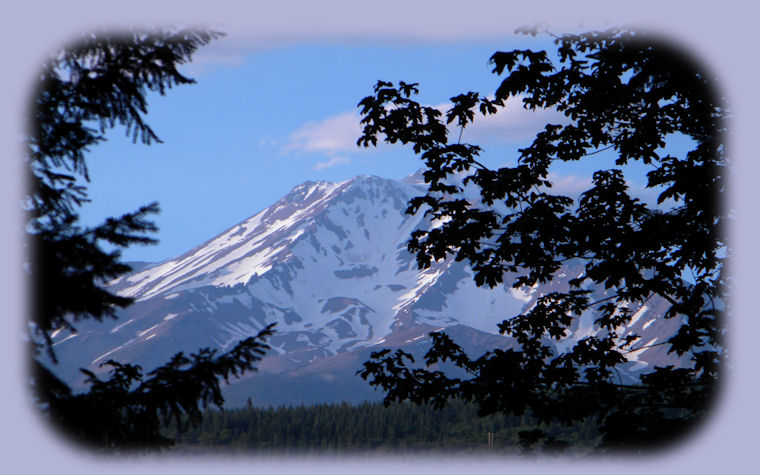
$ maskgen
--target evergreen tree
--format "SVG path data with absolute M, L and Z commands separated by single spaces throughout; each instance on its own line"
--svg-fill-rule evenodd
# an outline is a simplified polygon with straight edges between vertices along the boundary
M 445 113 L 414 101 L 419 85 L 378 81 L 373 94 L 359 102 L 364 129 L 358 145 L 376 145 L 378 141 L 409 144 L 425 163 L 424 176 L 429 193 L 410 202 L 409 214 L 421 209 L 441 226 L 413 234 L 408 246 L 422 269 L 446 257 L 470 263 L 477 285 L 500 286 L 506 272 L 516 273 L 513 288 L 551 282 L 569 259 L 581 263 L 585 272 L 570 281 L 570 289 L 542 294 L 533 307 L 500 323 L 499 331 L 516 339 L 516 348 L 470 357 L 444 333 L 432 333 L 433 343 L 420 368 L 408 353 L 388 349 L 374 353 L 359 374 L 387 392 L 385 402 L 407 400 L 441 406 L 454 397 L 477 402 L 481 413 L 531 414 L 548 427 L 554 422 L 570 424 L 596 417 L 605 447 L 636 447 L 671 440 L 706 413 L 720 372 L 722 325 L 719 318 L 725 306 L 727 287 L 725 264 L 729 249 L 724 230 L 728 212 L 721 207 L 727 169 L 723 122 L 728 113 L 714 93 L 716 81 L 709 71 L 666 44 L 623 29 L 557 36 L 555 52 L 522 50 L 495 53 L 491 58 L 494 73 L 505 76 L 492 97 L 469 91 L 451 98 L 452 107 Z M 493 114 L 516 100 L 528 109 L 553 108 L 566 116 L 562 123 L 547 124 L 530 145 L 518 151 L 517 164 L 493 170 L 479 162 L 480 146 L 460 142 L 462 130 L 479 117 Z M 663 344 L 690 363 L 685 367 L 657 367 L 640 377 L 640 384 L 626 385 L 618 379 L 616 366 L 626 361 L 626 354 L 647 344 L 636 337 L 618 337 L 632 319 L 629 303 L 643 303 L 655 295 L 670 305 L 659 318 L 681 320 L 679 331 Z M 578 164 L 594 160 L 602 150 L 615 154 L 615 166 L 594 172 L 591 186 L 576 200 L 552 191 L 549 173 L 553 163 Z M 565 351 L 555 351 L 552 340 L 561 340 L 585 310 L 596 309 L 595 335 L 582 338 Z M 657 204 L 649 205 L 632 196 L 626 181 L 627 170 L 637 162 L 649 167 L 646 186 L 658 194 Z M 454 378 L 429 368 L 439 361 L 450 361 L 470 374 L 470 379 Z M 543 429 L 523 432 L 525 446 L 540 442 L 556 446 L 561 444 Z M 683 154 L 662 150 L 673 135 L 689 138 L 692 147 Z M 454 175 L 464 176 L 463 184 L 479 189 L 481 205 L 465 199 Z M 597 302 L 590 299 L 589 285 L 607 289 L 610 297 Z
M 27 195 L 29 257 L 27 268 L 34 290 L 28 329 L 33 352 L 33 389 L 38 405 L 51 420 L 58 422 L 66 435 L 101 448 L 139 448 L 170 445 L 172 441 L 160 433 L 160 422 L 173 419 L 177 424 L 200 421 L 200 406 L 223 403 L 218 381 L 251 369 L 267 347 L 263 340 L 272 333 L 271 327 L 241 342 L 228 353 L 220 355 L 206 348 L 192 355 L 176 354 L 169 362 L 144 376 L 139 366 L 110 361 L 103 364 L 110 367 L 110 377 L 104 381 L 84 369 L 90 391 L 76 395 L 40 361 L 44 353 L 57 365 L 51 334 L 58 330 L 76 331 L 75 323 L 82 319 L 102 320 L 116 315 L 117 310 L 130 304 L 132 299 L 113 294 L 103 284 L 131 269 L 120 261 L 120 249 L 132 244 L 149 244 L 156 241 L 147 234 L 157 229 L 148 217 L 159 210 L 156 202 L 92 228 L 79 225 L 78 208 L 88 200 L 86 186 L 89 180 L 86 156 L 91 147 L 105 140 L 105 131 L 120 125 L 133 140 L 148 145 L 161 141 L 145 120 L 147 109 L 146 95 L 150 90 L 162 94 L 172 87 L 195 82 L 179 72 L 178 67 L 191 59 L 193 52 L 222 34 L 206 29 L 167 29 L 151 32 L 132 30 L 116 36 L 103 31 L 82 35 L 78 43 L 58 51 L 42 69 L 26 140 L 26 157 L 31 185 Z M 105 251 L 103 244 L 114 246 L 117 250 Z

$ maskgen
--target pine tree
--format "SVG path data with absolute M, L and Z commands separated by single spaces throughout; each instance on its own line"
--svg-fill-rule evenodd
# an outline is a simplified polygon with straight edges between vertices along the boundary
M 26 157 L 31 185 L 25 203 L 29 216 L 27 227 L 29 247 L 27 269 L 34 291 L 28 328 L 33 354 L 33 393 L 45 416 L 60 425 L 64 435 L 97 448 L 118 449 L 171 446 L 172 441 L 160 432 L 161 423 L 172 419 L 180 429 L 201 419 L 201 406 L 224 403 L 218 381 L 253 369 L 267 347 L 264 341 L 272 331 L 271 327 L 241 342 L 228 353 L 220 355 L 207 348 L 189 356 L 180 353 L 160 367 L 143 375 L 141 367 L 111 360 L 103 364 L 111 368 L 109 378 L 101 381 L 91 372 L 83 370 L 90 388 L 87 393 L 75 394 L 41 362 L 43 354 L 57 365 L 51 334 L 58 330 L 76 331 L 76 322 L 82 319 L 101 320 L 115 316 L 117 310 L 130 304 L 132 299 L 113 294 L 103 286 L 106 282 L 130 270 L 121 260 L 119 249 L 132 244 L 150 244 L 156 241 L 147 234 L 157 230 L 148 217 L 160 211 L 156 202 L 92 228 L 79 225 L 78 209 L 88 200 L 86 185 L 89 180 L 86 156 L 90 148 L 105 140 L 105 131 L 121 126 L 134 141 L 149 145 L 161 141 L 145 120 L 148 91 L 163 93 L 174 86 L 191 84 L 195 81 L 179 72 L 178 67 L 190 60 L 194 51 L 222 35 L 209 29 L 171 29 L 149 32 L 132 29 L 116 36 L 103 31 L 81 35 L 78 42 L 55 53 L 42 69 L 26 140 Z M 117 249 L 105 252 L 104 243 Z

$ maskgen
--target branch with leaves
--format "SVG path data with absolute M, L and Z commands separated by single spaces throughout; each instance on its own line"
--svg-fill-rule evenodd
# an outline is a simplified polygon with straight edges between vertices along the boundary
M 410 145 L 426 166 L 423 174 L 429 192 L 410 201 L 407 213 L 422 211 L 441 226 L 413 232 L 408 246 L 422 269 L 447 258 L 470 263 L 476 285 L 524 287 L 551 282 L 571 261 L 582 267 L 581 277 L 569 280 L 569 290 L 542 295 L 531 309 L 504 321 L 498 329 L 516 342 L 513 349 L 491 351 L 471 361 L 448 339 L 436 335 L 422 368 L 411 369 L 411 354 L 376 352 L 360 374 L 387 392 L 386 401 L 403 400 L 441 404 L 450 396 L 478 402 L 482 412 L 530 413 L 545 422 L 597 417 L 607 446 L 654 440 L 704 413 L 723 356 L 720 319 L 727 297 L 725 266 L 728 244 L 724 229 L 728 217 L 720 205 L 728 168 L 722 139 L 727 111 L 713 92 L 716 81 L 707 70 L 673 47 L 630 31 L 614 29 L 602 32 L 555 36 L 555 52 L 524 50 L 496 53 L 490 58 L 494 73 L 505 76 L 490 100 L 472 91 L 451 97 L 451 107 L 445 114 L 413 101 L 419 85 L 378 81 L 372 94 L 359 103 L 364 128 L 358 146 L 376 145 L 379 140 Z M 527 109 L 555 109 L 566 116 L 562 124 L 546 124 L 530 145 L 518 151 L 517 165 L 490 170 L 481 163 L 482 147 L 461 142 L 461 131 L 480 117 L 496 113 L 516 101 Z M 637 335 L 621 336 L 634 315 L 628 308 L 655 296 L 669 304 L 659 318 L 682 322 L 667 342 L 670 353 L 688 356 L 686 367 L 656 368 L 644 374 L 635 388 L 622 383 L 618 366 L 626 361 Z M 615 167 L 594 172 L 591 187 L 576 200 L 553 192 L 549 172 L 551 164 L 587 162 L 603 151 L 616 154 Z M 659 194 L 656 205 L 648 205 L 629 193 L 626 167 L 636 161 L 650 166 L 646 186 Z M 592 305 L 596 305 L 595 332 L 560 353 L 552 343 L 565 337 L 572 324 Z M 446 359 L 473 376 L 469 379 L 448 378 L 433 365 Z M 681 154 L 661 152 L 673 135 L 689 138 L 693 148 Z M 480 190 L 478 203 L 464 198 L 462 191 L 468 184 Z M 606 289 L 598 302 L 589 302 L 587 287 Z M 649 406 L 648 427 L 636 419 Z M 449 136 L 451 124 L 460 129 L 455 143 Z
M 104 31 L 82 35 L 79 42 L 56 53 L 43 68 L 26 139 L 26 158 L 31 184 L 25 203 L 30 218 L 27 227 L 30 251 L 27 268 L 36 297 L 28 325 L 34 354 L 32 383 L 35 400 L 45 416 L 58 423 L 65 436 L 103 450 L 151 449 L 169 446 L 174 441 L 160 433 L 161 426 L 173 420 L 179 430 L 200 422 L 202 407 L 224 404 L 219 381 L 251 371 L 269 346 L 264 342 L 273 333 L 273 324 L 239 343 L 230 351 L 221 355 L 206 347 L 189 356 L 179 353 L 165 364 L 144 375 L 140 366 L 111 360 L 103 365 L 110 367 L 109 379 L 100 380 L 93 371 L 84 370 L 90 391 L 73 395 L 69 387 L 41 362 L 43 349 L 53 365 L 57 364 L 52 335 L 58 329 L 76 332 L 75 323 L 83 319 L 116 318 L 118 310 L 131 304 L 133 299 L 112 293 L 105 284 L 131 269 L 121 261 L 120 249 L 135 244 L 145 245 L 157 242 L 149 234 L 158 230 L 149 217 L 160 211 L 156 202 L 90 228 L 78 224 L 78 208 L 88 200 L 86 185 L 89 179 L 85 156 L 92 146 L 102 142 L 108 129 L 122 127 L 133 140 L 148 145 L 161 141 L 145 120 L 148 91 L 163 94 L 172 87 L 195 83 L 177 69 L 199 48 L 222 34 L 208 29 L 167 29 L 149 32 L 132 29 L 118 36 Z M 109 252 L 103 249 L 104 243 L 117 249 Z
M 242 340 L 229 352 L 217 356 L 217 351 L 206 348 L 188 356 L 178 352 L 166 363 L 143 376 L 141 366 L 108 360 L 100 367 L 110 367 L 108 379 L 102 380 L 89 370 L 81 369 L 86 377 L 89 391 L 75 395 L 50 371 L 37 362 L 36 391 L 40 398 L 35 402 L 47 407 L 46 416 L 56 423 L 66 436 L 97 450 L 135 450 L 156 449 L 173 445 L 174 439 L 166 437 L 161 431 L 171 423 L 181 433 L 189 427 L 200 424 L 203 410 L 212 404 L 222 408 L 224 401 L 221 391 L 220 379 L 228 383 L 231 377 L 239 377 L 242 373 L 256 370 L 255 365 L 270 347 L 265 342 L 273 333 L 274 324 L 270 324 L 254 336 Z

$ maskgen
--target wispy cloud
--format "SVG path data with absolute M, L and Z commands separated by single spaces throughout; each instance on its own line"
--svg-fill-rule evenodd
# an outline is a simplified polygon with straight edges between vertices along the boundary
M 552 183 L 551 193 L 572 197 L 577 203 L 581 196 L 580 195 L 593 187 L 592 179 L 591 175 L 566 174 L 550 172 L 547 177 Z M 660 209 L 667 209 L 676 205 L 671 199 L 662 204 L 657 203 L 658 196 L 664 190 L 660 187 L 650 188 L 627 176 L 626 181 L 629 195 L 639 200 L 650 207 Z
M 351 162 L 350 158 L 342 156 L 334 156 L 329 159 L 325 161 L 319 162 L 312 168 L 315 170 L 320 170 L 341 164 L 350 164 Z
M 463 140 L 474 143 L 487 142 L 520 142 L 532 138 L 549 123 L 566 123 L 567 121 L 563 114 L 551 109 L 542 109 L 530 110 L 523 107 L 521 97 L 514 97 L 507 102 L 506 106 L 498 110 L 496 114 L 485 116 L 477 116 L 474 122 L 464 130 Z
M 361 134 L 360 119 L 358 113 L 346 112 L 317 122 L 309 122 L 290 134 L 286 144 L 283 148 L 282 152 L 299 152 L 322 153 L 329 155 L 340 153 L 360 151 L 355 143 Z
M 552 184 L 551 193 L 554 194 L 569 196 L 576 200 L 578 199 L 581 194 L 592 187 L 592 181 L 591 176 L 585 176 L 573 174 L 562 174 L 550 172 L 547 177 Z
M 534 111 L 525 110 L 517 97 L 495 114 L 487 116 L 478 116 L 464 131 L 463 140 L 474 143 L 503 142 L 519 142 L 531 137 L 547 123 L 556 123 L 564 121 L 564 117 L 556 111 L 539 109 Z M 320 121 L 309 122 L 292 132 L 281 150 L 285 153 L 298 152 L 321 153 L 331 156 L 338 153 L 356 153 L 366 149 L 357 147 L 356 142 L 361 134 L 360 117 L 357 112 L 344 112 Z M 448 103 L 433 106 L 445 113 L 452 105 Z M 451 127 L 452 139 L 458 132 Z

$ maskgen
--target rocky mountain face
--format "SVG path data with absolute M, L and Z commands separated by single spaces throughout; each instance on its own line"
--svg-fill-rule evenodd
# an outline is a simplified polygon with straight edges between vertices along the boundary
M 382 398 L 355 374 L 372 351 L 387 347 L 402 347 L 420 357 L 427 349 L 430 332 L 443 329 L 472 354 L 479 355 L 489 348 L 508 347 L 513 342 L 498 334 L 497 323 L 530 307 L 541 294 L 567 287 L 567 280 L 580 275 L 580 266 L 571 262 L 549 286 L 515 289 L 507 285 L 493 289 L 476 287 L 466 264 L 452 261 L 440 262 L 425 270 L 418 270 L 414 257 L 406 249 L 406 242 L 413 229 L 435 226 L 421 215 L 405 215 L 408 199 L 424 193 L 424 187 L 411 178 L 401 182 L 369 176 L 359 176 L 341 183 L 305 182 L 268 208 L 180 256 L 162 263 L 143 267 L 110 283 L 112 291 L 137 299 L 133 305 L 121 311 L 116 321 L 79 323 L 77 334 L 55 334 L 55 349 L 61 361 L 55 371 L 77 389 L 83 382 L 79 367 L 101 372 L 100 364 L 110 359 L 140 364 L 146 372 L 166 361 L 178 351 L 192 353 L 205 346 L 223 351 L 272 322 L 278 322 L 269 352 L 258 369 L 226 387 L 227 406 L 243 405 L 249 397 L 255 404 L 304 404 L 344 400 L 353 402 Z M 653 299 L 630 309 L 636 313 L 628 330 L 642 336 L 638 348 L 666 340 L 679 322 L 655 318 L 664 311 L 666 303 Z M 676 362 L 663 345 L 631 352 L 622 377 L 631 378 L 636 372 L 653 364 L 662 365 Z M 571 334 L 557 345 L 565 346 L 595 331 L 593 310 L 579 319 Z M 596 290 L 597 297 L 604 298 L 604 290 Z

